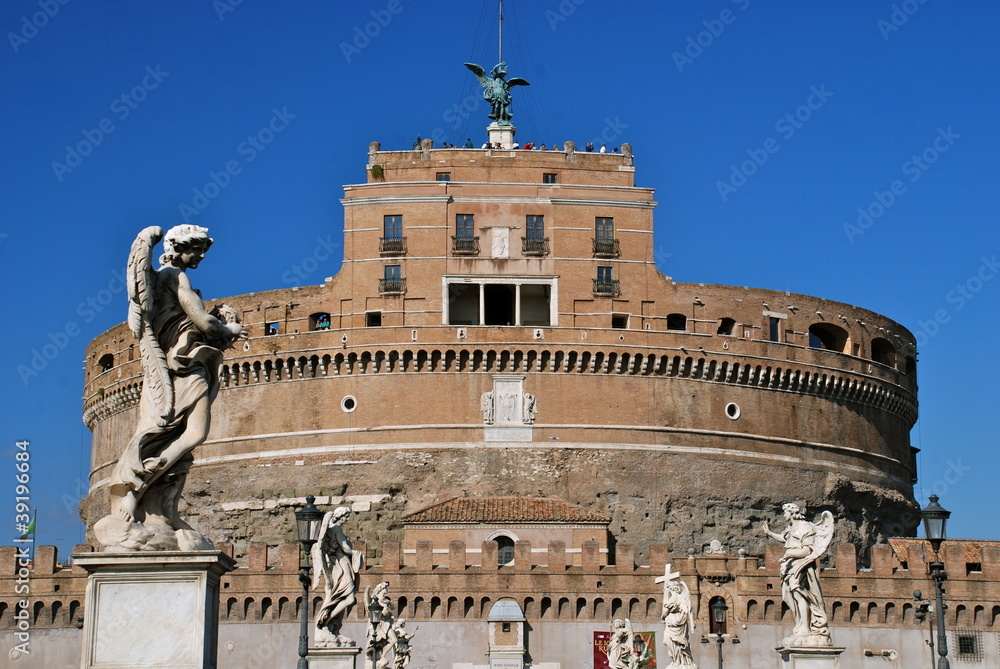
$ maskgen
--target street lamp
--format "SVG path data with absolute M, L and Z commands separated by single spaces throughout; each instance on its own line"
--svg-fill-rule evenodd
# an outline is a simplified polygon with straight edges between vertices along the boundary
M 934 561 L 930 564 L 931 575 L 934 581 L 936 590 L 936 614 L 938 630 L 938 639 L 937 650 L 939 657 L 937 669 L 950 669 L 950 665 L 947 655 L 947 641 L 944 627 L 943 582 L 948 578 L 943 564 L 940 560 L 939 551 L 942 543 L 946 536 L 946 523 L 951 513 L 939 505 L 937 495 L 929 496 L 930 503 L 921 511 L 926 537 L 930 541 L 934 554 Z
M 712 634 L 716 634 L 718 654 L 718 665 L 719 669 L 723 669 L 723 648 L 724 640 L 723 636 L 726 630 L 726 616 L 728 608 L 723 597 L 714 597 L 710 604 L 711 620 L 710 630 Z
M 308 669 L 308 662 L 306 658 L 308 651 L 308 625 L 309 607 L 308 602 L 310 578 L 310 556 L 311 548 L 319 538 L 319 532 L 324 514 L 314 505 L 315 497 L 310 495 L 306 497 L 306 504 L 300 509 L 295 511 L 295 516 L 298 539 L 302 546 L 305 560 L 300 560 L 300 568 L 299 579 L 303 587 L 301 614 L 301 622 L 299 644 L 299 657 L 297 669 Z

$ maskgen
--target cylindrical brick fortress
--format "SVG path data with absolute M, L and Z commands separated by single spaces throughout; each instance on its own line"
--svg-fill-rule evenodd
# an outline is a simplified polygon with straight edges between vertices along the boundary
M 252 338 L 226 354 L 208 442 L 198 447 L 185 492 L 186 516 L 199 531 L 223 541 L 280 543 L 291 536 L 290 516 L 279 500 L 315 494 L 353 503 L 368 546 L 401 537 L 401 516 L 453 497 L 554 497 L 612 516 L 611 533 L 635 543 L 641 556 L 649 542 L 669 542 L 673 551 L 700 550 L 715 538 L 730 548 L 761 552 L 763 540 L 748 530 L 787 500 L 835 512 L 841 540 L 865 547 L 891 536 L 912 534 L 914 459 L 908 436 L 917 414 L 913 334 L 885 317 L 850 305 L 784 292 L 716 285 L 675 283 L 657 271 L 653 256 L 653 192 L 633 185 L 632 155 L 461 149 L 383 152 L 372 146 L 368 183 L 345 188 L 345 256 L 342 271 L 324 284 L 225 298 L 242 316 Z M 88 527 L 108 511 L 107 476 L 134 429 L 142 376 L 137 347 L 124 323 L 99 336 L 88 347 L 83 421 L 93 430 L 91 494 L 81 507 Z

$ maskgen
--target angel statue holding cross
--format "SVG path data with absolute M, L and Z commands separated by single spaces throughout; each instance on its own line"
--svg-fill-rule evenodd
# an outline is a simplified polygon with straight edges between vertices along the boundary
M 680 572 L 671 572 L 671 564 L 667 564 L 663 576 L 657 578 L 655 583 L 663 583 L 663 599 L 661 617 L 665 626 L 663 643 L 672 662 L 667 669 L 698 669 L 693 659 L 690 644 L 690 638 L 693 633 L 694 624 L 690 592 L 685 582 L 679 579 Z

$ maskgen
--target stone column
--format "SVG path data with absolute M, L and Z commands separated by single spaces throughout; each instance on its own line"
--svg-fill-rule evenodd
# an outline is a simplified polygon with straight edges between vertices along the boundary
M 125 553 L 90 553 L 73 555 L 74 564 L 88 571 L 85 611 L 84 643 L 81 669 L 95 669 L 127 667 L 137 669 L 170 667 L 174 669 L 216 669 L 219 608 L 219 584 L 221 576 L 235 567 L 235 560 L 220 551 L 146 551 Z

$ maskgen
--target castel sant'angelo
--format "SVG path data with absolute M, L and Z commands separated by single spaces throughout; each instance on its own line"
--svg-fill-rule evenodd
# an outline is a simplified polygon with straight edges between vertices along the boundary
M 408 151 L 369 145 L 366 182 L 344 186 L 344 256 L 341 272 L 318 285 L 227 297 L 250 334 L 225 356 L 208 439 L 196 449 L 181 510 L 191 524 L 239 560 L 240 568 L 223 578 L 219 666 L 267 666 L 254 643 L 292 648 L 300 597 L 292 513 L 311 493 L 321 506 L 347 505 L 355 511 L 344 527 L 369 558 L 361 586 L 387 580 L 399 616 L 418 630 L 413 642 L 416 667 L 472 667 L 505 641 L 491 616 L 498 601 L 515 601 L 522 626 L 507 645 L 529 653 L 532 667 L 593 667 L 593 633 L 626 616 L 641 630 L 660 630 L 659 576 L 668 565 L 679 571 L 695 601 L 696 633 L 707 632 L 710 601 L 728 603 L 728 631 L 744 640 L 730 651 L 738 666 L 770 666 L 790 614 L 782 604 L 778 573 L 781 545 L 766 545 L 760 524 L 778 519 L 784 501 L 834 515 L 837 529 L 823 576 L 834 639 L 849 648 L 846 667 L 862 666 L 867 647 L 923 659 L 925 627 L 914 615 L 912 590 L 927 587 L 927 545 L 914 537 L 920 511 L 912 490 L 917 473 L 909 433 L 917 417 L 916 347 L 912 333 L 891 319 L 855 306 L 783 291 L 674 281 L 654 264 L 654 190 L 635 178 L 642 154 L 579 151 L 571 141 L 558 150 L 516 150 L 513 125 L 493 123 L 489 148 L 434 148 L 428 140 Z M 88 528 L 108 513 L 110 471 L 135 430 L 143 373 L 137 344 L 124 322 L 99 336 L 87 348 L 83 419 L 93 433 L 89 496 L 80 507 Z M 998 654 L 982 635 L 1000 628 L 1000 549 L 995 542 L 948 542 L 942 553 L 951 576 L 949 624 L 977 642 L 981 658 Z M 57 586 L 35 614 L 39 626 L 70 629 L 77 623 L 85 578 L 77 568 L 60 568 L 53 550 L 40 547 L 35 569 Z

